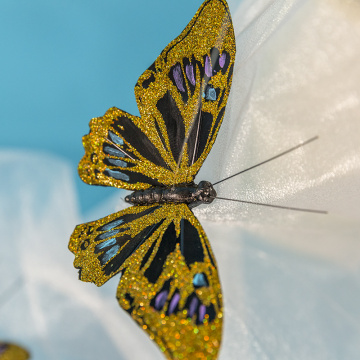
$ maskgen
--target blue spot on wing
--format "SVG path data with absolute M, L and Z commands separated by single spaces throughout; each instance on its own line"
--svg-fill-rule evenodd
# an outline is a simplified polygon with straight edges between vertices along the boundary
M 109 145 L 105 144 L 103 147 L 104 152 L 109 155 L 120 157 L 126 157 L 126 154 L 120 150 Z
M 103 225 L 102 227 L 98 228 L 98 231 L 107 231 L 112 229 L 120 225 L 124 222 L 123 219 L 117 219 L 112 221 L 107 224 Z
M 115 256 L 120 248 L 120 246 L 119 245 L 115 245 L 107 251 L 102 255 L 100 261 L 101 265 L 102 265 L 106 264 L 109 260 Z
M 95 242 L 96 241 L 102 240 L 107 238 L 112 237 L 122 231 L 124 229 L 115 229 L 117 230 L 108 231 L 99 235 L 95 238 Z
M 116 239 L 114 238 L 106 240 L 102 243 L 96 245 L 95 250 L 96 252 L 105 248 L 108 246 L 115 245 L 116 243 Z
M 119 145 L 123 145 L 124 143 L 123 139 L 119 137 L 119 136 L 110 131 L 108 133 L 109 138 L 112 142 L 117 144 Z
M 106 169 L 104 172 L 104 174 L 118 180 L 129 181 L 129 176 L 121 172 L 122 171 Z
M 207 85 L 207 86 L 203 95 L 203 98 L 204 96 L 206 100 L 216 101 L 217 99 L 217 93 L 215 89 L 210 85 Z
M 207 286 L 209 285 L 205 275 L 204 273 L 198 273 L 194 275 L 193 282 L 194 287 L 202 287 Z
M 107 160 L 109 164 L 114 166 L 121 167 L 127 167 L 128 164 L 126 162 L 119 159 L 115 159 L 109 158 Z

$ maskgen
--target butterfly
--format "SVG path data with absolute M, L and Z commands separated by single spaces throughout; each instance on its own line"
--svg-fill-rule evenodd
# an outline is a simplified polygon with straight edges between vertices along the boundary
M 200 7 L 194 17 L 178 37 L 168 44 L 155 61 L 140 77 L 135 86 L 135 96 L 141 117 L 136 117 L 117 108 L 111 108 L 102 116 L 91 120 L 89 134 L 83 137 L 85 153 L 78 167 L 80 178 L 87 184 L 110 186 L 135 191 L 124 200 L 134 205 L 104 218 L 77 226 L 70 238 L 69 248 L 75 256 L 74 265 L 79 271 L 79 279 L 101 286 L 116 274 L 121 273 L 117 294 L 118 302 L 158 345 L 168 359 L 217 359 L 221 341 L 223 310 L 222 295 L 216 262 L 204 230 L 192 211 L 193 206 L 210 203 L 217 195 L 211 184 L 205 180 L 195 185 L 194 179 L 212 147 L 222 122 L 231 85 L 235 56 L 235 36 L 228 6 L 225 0 L 206 0 Z
M 14 344 L 6 343 L 0 341 L 0 360 L 24 360 L 29 359 L 29 355 L 27 351 L 20 347 Z

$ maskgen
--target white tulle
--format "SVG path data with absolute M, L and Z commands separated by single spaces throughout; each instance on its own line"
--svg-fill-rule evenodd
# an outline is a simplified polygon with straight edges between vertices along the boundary
M 329 211 L 327 216 L 216 200 L 211 206 L 195 209 L 216 254 L 225 300 L 225 328 L 220 359 L 267 360 L 355 360 L 360 358 L 360 64 L 360 2 L 353 0 L 243 0 L 230 2 L 236 34 L 237 54 L 233 85 L 225 118 L 215 145 L 197 178 L 214 182 L 265 160 L 314 136 L 320 136 L 318 140 L 300 149 L 216 186 L 219 196 L 250 201 Z M 0 297 L 0 339 L 20 342 L 30 350 L 35 360 L 161 359 L 160 352 L 147 336 L 117 304 L 115 294 L 118 278 L 100 288 L 79 281 L 72 265 L 73 256 L 67 249 L 68 238 L 76 224 L 115 212 L 116 198 L 85 217 L 79 215 L 71 171 L 66 163 L 47 155 L 2 150 L 0 154 L 0 220 L 2 236 L 0 258 L 0 294 L 5 294 L 20 278 L 22 284 L 8 302 L 4 296 Z

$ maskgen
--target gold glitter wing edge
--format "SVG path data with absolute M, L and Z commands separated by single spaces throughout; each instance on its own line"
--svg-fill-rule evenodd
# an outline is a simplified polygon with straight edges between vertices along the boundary
M 78 166 L 79 175 L 84 182 L 89 184 L 111 186 L 132 190 L 145 189 L 151 186 L 159 186 L 166 182 L 167 179 L 172 177 L 172 172 L 160 154 L 152 139 L 147 137 L 136 124 L 140 123 L 140 119 L 114 107 L 109 109 L 103 117 L 93 118 L 90 122 L 90 130 L 89 134 L 83 137 L 83 145 L 85 149 L 85 154 Z
M 103 117 L 92 119 L 90 123 L 90 133 L 83 138 L 85 154 L 79 165 L 79 174 L 83 181 L 89 184 L 112 186 L 133 190 L 145 189 L 151 186 L 168 186 L 186 183 L 191 183 L 211 149 L 224 116 L 225 108 L 231 85 L 235 54 L 235 41 L 233 28 L 227 2 L 220 0 L 208 0 L 203 3 L 183 32 L 164 49 L 153 65 L 140 76 L 135 88 L 135 94 L 141 117 L 136 117 L 116 108 L 109 109 Z
M 219 349 L 221 340 L 223 308 L 221 288 L 216 265 L 208 240 L 200 224 L 186 204 L 179 205 L 169 204 L 158 209 L 157 218 L 161 219 L 155 232 L 134 255 L 123 273 L 118 287 L 117 296 L 119 303 L 150 336 L 158 345 L 168 359 L 216 359 Z
M 74 231 L 70 238 L 69 245 L 69 249 L 75 256 L 74 267 L 79 269 L 79 279 L 86 282 L 92 282 L 99 286 L 103 285 L 107 281 L 126 267 L 125 262 L 147 238 L 153 226 L 158 222 L 156 210 L 159 206 L 133 206 L 119 212 L 112 214 L 101 219 L 76 226 Z

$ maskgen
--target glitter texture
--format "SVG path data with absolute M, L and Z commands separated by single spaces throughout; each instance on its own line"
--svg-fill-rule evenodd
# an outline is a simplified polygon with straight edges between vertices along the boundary
M 200 224 L 186 204 L 165 204 L 161 206 L 134 206 L 96 221 L 77 226 L 70 240 L 69 248 L 75 255 L 74 267 L 81 269 L 79 278 L 83 281 L 93 282 L 99 286 L 103 284 L 118 272 L 123 271 L 117 292 L 117 296 L 119 303 L 150 335 L 170 359 L 186 358 L 202 359 L 215 358 L 220 344 L 222 321 L 222 301 L 221 290 L 215 262 L 208 240 Z M 122 216 L 142 214 L 145 210 L 153 211 L 145 215 L 139 216 L 135 220 L 120 225 L 115 228 L 120 231 L 122 238 L 134 239 L 148 227 L 161 223 L 155 232 L 129 257 L 113 272 L 106 274 L 95 246 L 103 244 L 113 236 L 111 231 L 106 230 L 106 224 Z M 176 235 L 180 237 L 181 221 L 188 221 L 196 230 L 199 236 L 204 255 L 203 262 L 194 262 L 189 267 L 180 249 L 180 243 L 176 243 L 175 249 L 166 259 L 160 275 L 154 284 L 144 275 L 153 262 L 163 239 L 163 235 L 171 223 L 174 224 Z M 193 279 L 200 273 L 205 275 L 209 282 L 206 287 L 194 288 Z M 214 309 L 216 316 L 211 322 L 207 320 L 205 308 L 210 308 Z M 204 318 L 203 322 L 196 321 L 196 311 Z M 169 291 L 161 290 L 169 279 L 170 281 Z M 130 239 L 116 254 L 121 257 L 121 252 L 131 241 Z M 190 300 L 190 304 L 186 309 L 186 303 L 192 293 L 197 295 Z M 166 315 L 170 307 L 177 307 L 177 311 L 173 308 L 170 315 Z M 143 262 L 150 249 L 151 253 L 146 262 Z M 181 296 L 179 301 L 176 291 Z M 150 304 L 155 298 L 153 306 Z M 203 341 L 206 336 L 209 340 Z M 178 304 L 174 305 L 177 300 Z
M 132 190 L 138 190 L 161 184 L 168 186 L 192 182 L 212 147 L 222 121 L 227 100 L 230 90 L 235 53 L 235 39 L 229 10 L 225 1 L 210 0 L 204 2 L 183 32 L 164 49 L 152 66 L 141 75 L 135 87 L 135 94 L 141 117 L 134 116 L 114 107 L 108 110 L 104 116 L 92 119 L 90 123 L 90 133 L 83 138 L 85 154 L 79 165 L 79 174 L 82 180 L 89 184 L 112 186 Z M 185 138 L 182 144 L 180 160 L 176 161 L 173 156 L 170 136 L 163 115 L 159 110 L 158 102 L 168 93 L 183 121 Z M 202 152 L 196 161 L 190 167 L 187 150 L 188 146 L 186 140 L 198 119 L 200 108 L 202 113 L 211 114 L 206 120 L 207 140 Z M 146 136 L 155 148 L 147 150 L 157 152 L 163 161 L 151 161 L 141 149 L 137 148 L 128 139 L 123 139 L 125 144 L 121 146 L 113 141 L 114 134 L 122 139 L 121 131 L 129 132 L 129 128 L 117 120 L 124 117 L 130 120 L 141 138 Z M 211 66 L 205 71 L 205 61 L 210 63 L 211 51 L 214 47 L 219 52 L 218 61 L 223 67 L 227 58 L 229 65 L 208 78 Z M 200 94 L 204 93 L 207 83 L 220 90 L 217 101 L 202 101 Z M 181 83 L 178 77 L 173 83 L 170 76 L 174 69 L 177 75 L 187 79 L 186 60 L 196 65 L 188 82 Z M 114 168 L 130 176 L 130 181 L 121 180 L 121 176 L 114 177 L 105 169 L 113 170 Z M 153 184 L 135 175 L 144 173 L 149 178 L 157 180 L 158 184 Z M 180 83 L 186 90 L 188 98 L 184 102 L 183 93 L 177 88 L 176 83 Z M 113 166 L 110 159 L 126 162 L 127 166 Z M 122 157 L 121 149 L 126 151 L 129 156 Z M 104 152 L 104 144 L 110 145 L 109 150 Z M 144 148 L 148 144 L 142 143 Z
M 235 54 L 235 44 L 234 33 L 227 3 L 221 0 L 209 0 L 204 2 L 182 33 L 166 47 L 154 63 L 140 77 L 135 87 L 135 94 L 141 117 L 136 117 L 116 108 L 109 109 L 103 117 L 91 119 L 90 132 L 83 139 L 85 154 L 79 165 L 79 176 L 87 183 L 136 190 L 158 187 L 190 186 L 209 152 L 215 140 L 224 115 L 225 108 L 231 85 Z M 118 302 L 158 345 L 168 359 L 217 359 L 221 341 L 223 310 L 221 289 L 215 260 L 208 240 L 199 222 L 186 204 L 166 203 L 142 206 L 134 206 L 96 221 L 76 226 L 70 240 L 69 248 L 75 256 L 74 266 L 79 269 L 80 279 L 100 286 L 117 273 L 123 273 L 116 293 Z M 206 98 L 201 97 L 206 89 L 211 89 L 213 96 Z
M 25 360 L 29 359 L 29 355 L 26 350 L 25 350 L 18 346 L 13 344 L 0 342 L 0 360 Z

